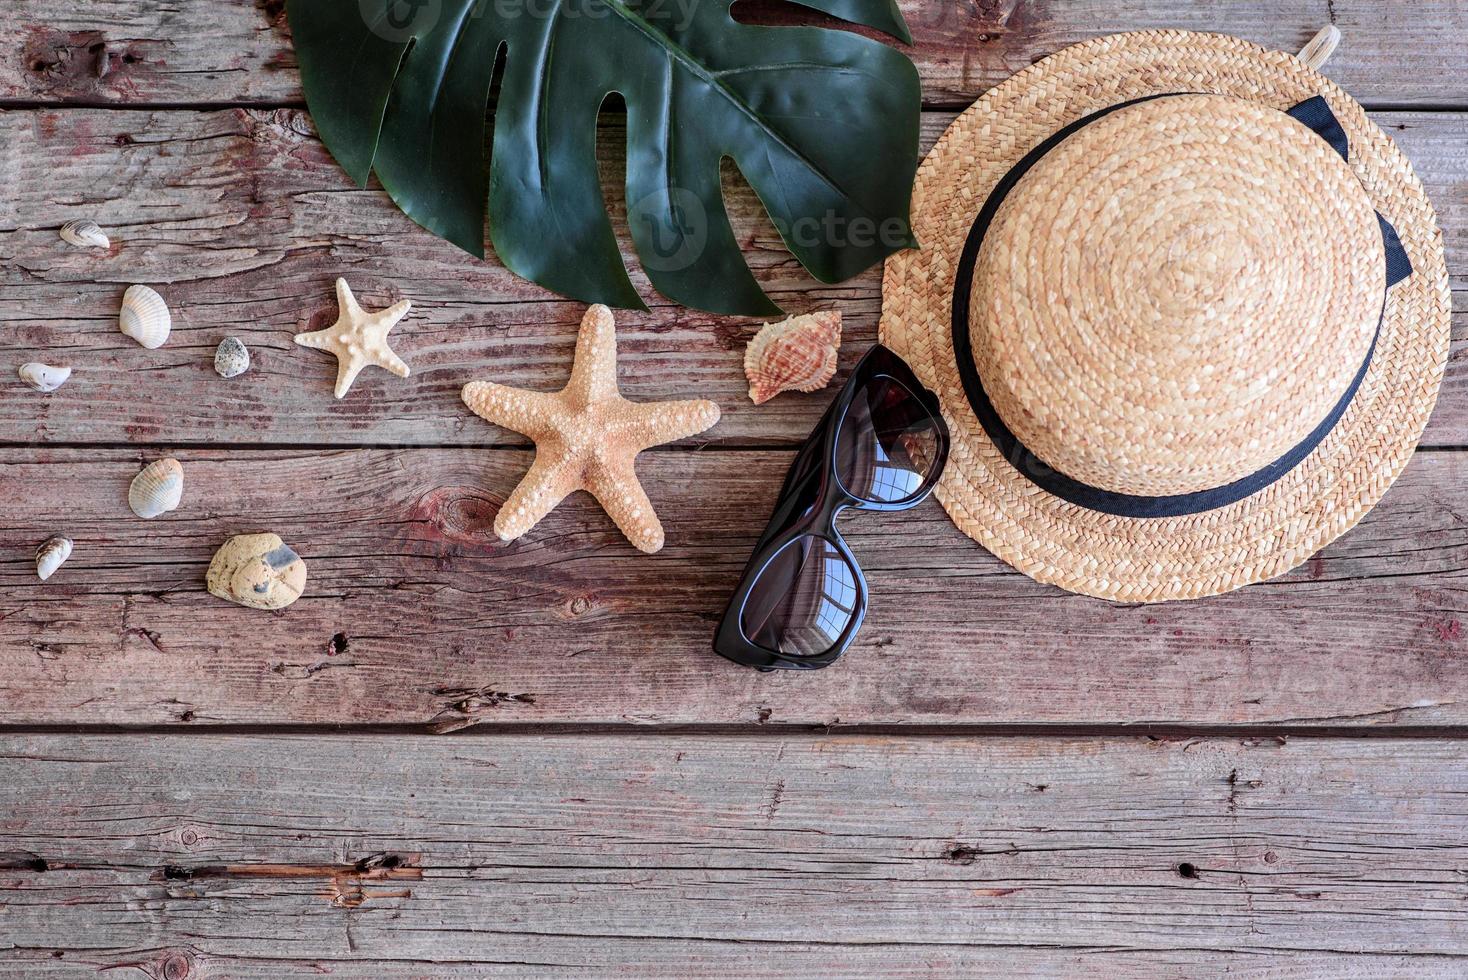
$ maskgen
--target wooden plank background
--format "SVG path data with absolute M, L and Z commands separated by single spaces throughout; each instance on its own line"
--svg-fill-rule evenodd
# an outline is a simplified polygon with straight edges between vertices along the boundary
M 563 384 L 583 308 L 516 278 L 493 260 L 479 261 L 417 227 L 378 189 L 354 189 L 324 150 L 303 110 L 236 110 L 197 113 L 109 110 L 47 110 L 0 115 L 0 166 L 15 177 L 0 217 L 0 301 L 8 311 L 9 344 L 31 356 L 66 357 L 78 368 L 68 385 L 45 400 L 14 384 L 0 388 L 0 442 L 390 445 L 524 445 L 524 439 L 483 423 L 464 409 L 457 393 L 466 380 L 479 378 L 552 389 Z M 747 397 L 741 357 L 759 323 L 697 313 L 661 302 L 638 272 L 638 287 L 656 307 L 650 314 L 620 313 L 623 382 L 630 397 L 663 399 L 699 394 L 719 401 L 725 418 L 700 441 L 744 446 L 798 444 L 823 411 L 829 394 L 789 394 L 757 407 Z M 875 340 L 880 305 L 880 269 L 838 286 L 817 284 L 784 250 L 747 185 L 730 175 L 729 204 L 738 236 L 762 285 L 791 311 L 834 308 L 844 313 L 843 370 Z M 407 381 L 369 370 L 342 403 L 330 398 L 335 361 L 291 344 L 292 333 L 336 318 L 332 281 L 345 274 L 368 305 L 411 299 L 415 310 L 394 332 L 394 345 L 415 370 Z M 1440 212 L 1454 273 L 1468 249 L 1468 113 L 1384 112 L 1375 117 L 1412 158 Z M 114 329 L 120 295 L 133 282 L 157 283 L 175 312 L 174 334 L 158 351 L 144 350 Z M 1451 375 L 1425 438 L 1428 446 L 1468 444 L 1468 376 L 1458 367 L 1468 334 L 1468 313 L 1458 313 Z M 252 372 L 225 385 L 212 371 L 212 352 L 222 336 L 244 338 L 256 359 Z M 114 233 L 108 253 L 76 250 L 56 237 L 59 224 L 87 215 Z M 623 129 L 608 124 L 602 142 L 607 198 L 621 215 Z M 944 131 L 954 113 L 928 112 L 923 123 L 924 150 Z
M 531 458 L 525 441 L 464 411 L 457 390 L 475 378 L 548 389 L 563 383 L 582 309 L 421 232 L 378 189 L 353 187 L 314 136 L 280 0 L 24 0 L 0 7 L 0 370 L 34 358 L 75 365 L 74 379 L 50 397 L 0 382 L 0 977 L 201 977 L 760 976 L 1462 976 L 1465 960 L 1468 553 L 1468 274 L 1468 2 L 1368 0 L 902 0 L 924 89 L 923 148 L 977 95 L 1042 56 L 1096 34 L 1153 27 L 1219 30 L 1293 52 L 1327 21 L 1346 36 L 1327 68 L 1409 155 L 1440 214 L 1454 286 L 1453 350 L 1437 411 L 1405 476 L 1360 526 L 1288 576 L 1213 600 L 1156 606 L 1114 605 L 1032 583 L 962 537 L 934 502 L 906 515 L 853 517 L 843 527 L 874 591 L 868 626 L 840 666 L 820 673 L 757 675 L 713 656 L 708 639 L 792 455 L 831 392 L 747 402 L 741 354 L 759 324 L 669 306 L 628 259 L 652 311 L 619 314 L 622 387 L 631 398 L 714 397 L 725 416 L 711 432 L 646 454 L 638 466 L 670 534 L 660 555 L 636 554 L 589 498 L 573 497 L 522 542 L 499 544 L 490 525 Z M 732 169 L 725 193 L 739 239 L 760 283 L 788 310 L 841 309 L 846 331 L 837 384 L 877 334 L 879 270 L 835 287 L 814 283 L 788 254 Z M 332 360 L 289 341 L 333 318 L 332 279 L 344 274 L 369 306 L 411 298 L 415 309 L 394 335 L 413 377 L 367 372 L 344 402 L 331 399 Z M 203 569 L 228 534 L 275 529 L 308 558 L 308 595 L 282 614 L 238 610 L 205 594 Z M 156 283 L 175 310 L 174 336 L 160 351 L 142 350 L 115 330 L 117 300 L 131 282 Z M 125 508 L 126 484 L 142 463 L 166 453 L 184 460 L 187 491 L 179 511 L 144 524 Z M 607 205 L 621 218 L 623 127 L 604 119 L 599 147 Z M 48 584 L 34 579 L 33 547 L 54 532 L 75 538 L 76 554 Z M 95 217 L 114 237 L 107 253 L 65 247 L 55 231 L 74 217 Z M 230 382 L 212 373 L 213 347 L 229 334 L 250 345 L 255 367 Z M 821 20 L 770 0 L 743 0 L 736 16 L 763 24 Z
M 1336 23 L 1349 40 L 1330 63 L 1330 75 L 1368 104 L 1437 106 L 1468 104 L 1468 52 L 1450 40 L 1468 24 L 1468 16 L 1455 0 L 1416 0 L 1408 6 L 1388 0 L 1277 0 L 1266 5 L 1240 0 L 1197 2 L 1185 0 L 897 0 L 915 41 L 907 51 L 920 70 L 927 105 L 959 108 L 1028 64 L 1065 46 L 1097 35 L 1142 29 L 1171 28 L 1228 33 L 1281 50 L 1297 51 L 1323 23 Z M 25 0 L 0 11 L 2 35 L 13 40 L 0 63 L 0 97 L 14 104 L 270 105 L 303 101 L 282 0 L 184 0 L 166 5 L 104 0 L 65 4 L 51 0 Z M 737 16 L 755 23 L 812 18 L 766 0 L 745 0 Z
M 187 492 L 180 510 L 143 528 L 118 514 L 142 453 L 134 449 L 0 451 L 0 500 L 25 500 L 26 524 L 0 527 L 17 558 L 0 569 L 6 643 L 0 647 L 0 718 L 14 723 L 467 723 L 580 722 L 796 724 L 1191 723 L 1389 726 L 1468 723 L 1468 643 L 1463 585 L 1468 545 L 1460 488 L 1468 482 L 1468 455 L 1424 453 L 1364 523 L 1300 571 L 1204 604 L 1116 605 L 1037 584 L 967 543 L 936 504 L 905 515 L 862 515 L 844 527 L 874 591 L 868 625 L 838 670 L 764 675 L 727 663 L 710 652 L 711 631 L 789 464 L 785 452 L 699 451 L 652 453 L 641 466 L 671 534 L 658 556 L 637 556 L 589 498 L 570 501 L 523 541 L 500 545 L 490 527 L 497 507 L 531 459 L 522 450 L 182 451 Z M 223 604 L 201 588 L 209 558 L 229 534 L 272 527 L 309 558 L 308 594 L 282 614 L 264 614 Z M 22 544 L 40 528 L 64 526 L 78 543 L 62 574 L 40 584 Z
M 598 975 L 1041 976 L 1134 974 L 1140 966 L 1185 975 L 1461 976 L 1468 953 L 1462 908 L 1468 827 L 1461 791 L 1468 769 L 1459 742 L 1436 740 L 1184 739 L 634 736 L 403 738 L 384 757 L 380 738 L 16 736 L 0 740 L 0 814 L 28 828 L 0 858 L 6 941 L 21 949 L 15 967 L 162 968 L 175 956 L 189 963 L 188 976 L 470 976 L 541 971 Z M 41 782 L 55 789 L 40 801 L 27 788 Z

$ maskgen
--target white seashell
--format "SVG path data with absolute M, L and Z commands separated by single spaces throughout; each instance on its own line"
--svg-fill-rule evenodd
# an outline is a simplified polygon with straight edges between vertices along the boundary
M 67 366 L 55 367 L 37 362 L 29 362 L 20 366 L 18 370 L 19 377 L 30 387 L 41 392 L 53 392 L 69 379 L 73 369 Z
M 305 586 L 307 575 L 305 562 L 274 533 L 240 535 L 230 538 L 218 551 L 211 562 L 206 577 L 207 590 L 215 596 L 246 607 L 262 609 L 279 609 L 288 606 L 299 598 Z
M 749 397 L 757 406 L 784 391 L 812 392 L 828 384 L 835 372 L 841 333 L 841 315 L 839 311 L 826 311 L 794 317 L 764 326 L 746 348 L 745 371 L 750 384 Z
M 181 501 L 183 486 L 183 471 L 180 463 L 171 457 L 153 462 L 145 467 L 132 481 L 128 496 L 129 505 L 135 514 L 145 519 L 150 519 L 177 508 Z
M 119 318 L 119 330 L 147 349 L 157 349 L 167 340 L 171 327 L 171 315 L 163 298 L 155 291 L 146 285 L 133 285 L 125 292 Z
M 226 337 L 219 345 L 216 351 L 214 362 L 215 371 L 223 378 L 232 378 L 242 374 L 249 369 L 251 361 L 249 352 L 245 345 L 237 337 Z
M 95 222 L 88 220 L 74 220 L 63 225 L 60 230 L 60 237 L 69 244 L 81 247 L 89 247 L 106 248 L 110 247 L 110 241 L 108 237 Z
M 42 543 L 38 548 L 36 554 L 36 565 L 38 577 L 44 582 L 70 557 L 74 543 L 65 537 L 55 536 Z

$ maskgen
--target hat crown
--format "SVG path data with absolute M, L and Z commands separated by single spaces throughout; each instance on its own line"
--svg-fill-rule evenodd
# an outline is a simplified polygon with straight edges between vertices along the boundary
M 1319 136 L 1280 111 L 1228 96 L 1178 95 L 1142 101 L 1086 123 L 1049 149 L 1008 192 L 986 231 L 973 276 L 969 322 L 976 369 L 997 414 L 1034 456 L 1067 476 L 1107 491 L 1150 496 L 1190 493 L 1228 484 L 1270 465 L 1319 425 L 1346 392 L 1367 358 L 1381 312 L 1386 282 L 1381 234 L 1371 202 L 1347 163 Z

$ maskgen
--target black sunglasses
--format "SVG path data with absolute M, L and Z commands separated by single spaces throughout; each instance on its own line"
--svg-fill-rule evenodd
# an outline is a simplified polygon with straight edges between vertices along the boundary
M 770 521 L 757 543 L 715 635 L 714 650 L 729 660 L 762 670 L 822 668 L 831 664 L 850 646 L 861 624 L 866 606 L 866 583 L 853 555 L 835 527 L 836 516 L 846 508 L 885 511 L 907 510 L 923 502 L 937 483 L 947 458 L 950 438 L 935 395 L 923 387 L 905 361 L 879 344 L 864 356 L 806 442 L 789 470 Z

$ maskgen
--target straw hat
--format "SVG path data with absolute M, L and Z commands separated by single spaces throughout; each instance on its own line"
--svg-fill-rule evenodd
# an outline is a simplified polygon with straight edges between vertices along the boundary
M 1160 30 L 1098 38 L 1066 49 L 1005 81 L 960 115 L 920 167 L 913 194 L 914 228 L 922 247 L 887 260 L 880 336 L 940 397 L 954 445 L 937 495 L 960 528 L 1002 559 L 1043 582 L 1111 600 L 1154 601 L 1218 594 L 1286 572 L 1354 525 L 1380 498 L 1409 460 L 1436 398 L 1449 347 L 1450 293 L 1436 217 L 1407 160 L 1349 96 L 1314 69 L 1333 44 L 1325 33 L 1298 57 L 1219 35 Z

